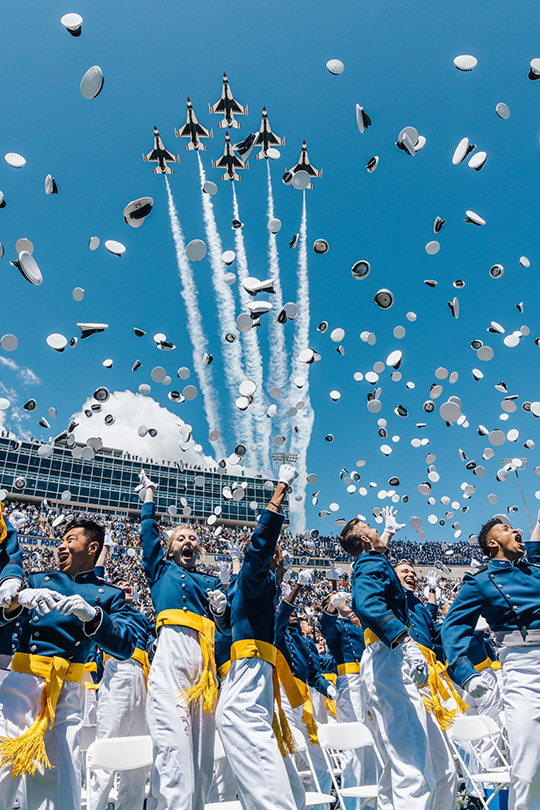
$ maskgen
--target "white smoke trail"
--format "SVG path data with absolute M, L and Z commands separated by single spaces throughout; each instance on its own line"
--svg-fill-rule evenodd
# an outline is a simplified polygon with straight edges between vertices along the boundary
M 290 505 L 292 530 L 296 532 L 303 532 L 306 526 L 305 499 L 307 484 L 307 452 L 310 442 L 314 419 L 314 414 L 309 395 L 309 365 L 300 363 L 298 359 L 301 351 L 309 346 L 310 304 L 307 253 L 307 226 L 306 193 L 304 189 L 300 233 L 297 277 L 298 281 L 297 302 L 299 314 L 296 320 L 296 327 L 293 342 L 291 380 L 298 376 L 305 378 L 305 383 L 300 391 L 291 381 L 289 404 L 292 408 L 300 399 L 305 406 L 297 412 L 294 421 L 298 431 L 291 434 L 290 452 L 298 454 L 297 466 L 300 473 L 295 488 L 295 494 L 303 498 L 298 502 L 292 501 Z
M 257 328 L 253 328 L 243 335 L 245 360 L 247 376 L 255 382 L 257 387 L 253 403 L 250 407 L 253 414 L 259 471 L 270 476 L 270 451 L 271 421 L 266 414 L 267 407 L 263 387 L 263 362 L 258 339 Z M 240 282 L 249 276 L 249 271 L 242 228 L 238 228 L 234 230 L 237 273 Z M 247 312 L 247 305 L 251 298 L 240 283 L 238 287 L 240 300 L 243 308 Z M 239 210 L 235 187 L 232 182 L 233 200 L 233 217 L 239 220 Z M 270 317 L 274 320 L 273 314 L 269 314 Z
M 234 403 L 239 394 L 239 384 L 246 379 L 242 358 L 242 346 L 240 340 L 230 343 L 225 340 L 225 333 L 230 332 L 237 334 L 234 296 L 231 287 L 224 282 L 224 264 L 221 257 L 223 250 L 215 219 L 211 197 L 202 190 L 206 177 L 199 152 L 197 152 L 200 176 L 202 205 L 212 273 L 212 280 L 217 303 L 221 344 L 223 348 L 223 356 L 225 377 L 231 400 L 231 407 L 234 417 L 235 433 L 238 441 L 245 441 L 250 445 L 254 442 L 251 411 L 240 412 Z
M 269 374 L 272 385 L 276 386 L 284 392 L 287 381 L 287 356 L 284 326 L 279 324 L 274 317 L 270 323 L 269 331 L 270 345 L 270 353 Z M 268 254 L 270 274 L 274 281 L 276 311 L 280 311 L 283 305 L 283 298 L 280 277 L 280 269 L 276 235 L 269 231 Z M 285 414 L 285 396 L 278 402 L 279 424 L 282 435 L 288 436 L 290 429 L 290 423 Z M 274 204 L 271 177 L 270 163 L 268 159 L 267 164 L 268 203 L 268 224 L 274 217 Z
M 207 350 L 208 342 L 202 326 L 202 317 L 199 309 L 197 292 L 190 263 L 185 254 L 185 243 L 178 216 L 167 177 L 165 176 L 172 233 L 174 241 L 178 268 L 182 286 L 181 294 L 185 305 L 188 331 L 192 345 L 193 353 L 193 365 L 196 373 L 203 398 L 204 409 L 209 429 L 220 430 L 216 391 L 213 384 L 211 369 L 204 364 L 203 355 Z M 226 454 L 221 438 L 212 444 L 217 458 L 223 458 Z

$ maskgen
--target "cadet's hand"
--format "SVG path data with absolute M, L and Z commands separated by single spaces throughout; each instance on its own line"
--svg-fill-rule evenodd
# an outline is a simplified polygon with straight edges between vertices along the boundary
M 400 531 L 406 524 L 398 524 L 396 519 L 397 511 L 394 507 L 386 506 L 381 511 L 381 515 L 385 521 L 385 531 L 393 535 Z
M 222 561 L 219 564 L 219 571 L 218 575 L 221 582 L 223 586 L 229 585 L 230 581 L 230 571 L 228 566 L 226 562 Z
M 329 563 L 330 567 L 326 572 L 326 576 L 328 580 L 333 581 L 338 581 L 340 577 L 338 572 L 337 572 L 335 568 L 332 560 L 329 560 Z
M 293 563 L 293 554 L 287 550 L 282 550 L 282 560 L 284 570 L 289 570 Z
M 55 608 L 58 602 L 63 599 L 62 594 L 47 588 L 28 588 L 21 591 L 17 594 L 17 600 L 19 605 L 28 609 L 35 609 L 39 615 L 45 615 Z
M 139 473 L 140 484 L 136 486 L 135 491 L 137 493 L 148 488 L 157 489 L 157 484 L 151 481 L 143 469 Z
M 308 586 L 311 584 L 312 572 L 313 571 L 307 569 L 301 570 L 298 575 L 298 584 L 302 586 Z
M 22 585 L 22 579 L 11 577 L 3 580 L 0 584 L 0 608 L 5 607 L 9 607 L 13 598 L 19 591 Z
M 279 472 L 279 482 L 286 484 L 289 487 L 297 477 L 298 477 L 299 473 L 297 469 L 291 465 L 287 464 L 281 464 Z
M 409 665 L 409 673 L 415 685 L 419 688 L 426 686 L 429 678 L 429 671 L 427 662 L 417 643 L 408 637 L 401 645 Z
M 338 592 L 333 594 L 330 599 L 330 603 L 333 607 L 337 608 L 347 602 L 350 596 L 350 594 L 346 592 Z
M 231 560 L 240 560 L 242 555 L 242 544 L 240 540 L 236 541 L 227 538 L 227 543 L 229 554 Z
M 337 696 L 337 691 L 335 687 L 330 683 L 327 688 L 327 697 L 334 702 Z
M 63 615 L 75 615 L 82 623 L 87 623 L 96 617 L 97 609 L 91 605 L 79 594 L 63 597 L 55 606 L 59 613 Z
M 493 687 L 481 673 L 473 676 L 464 683 L 463 687 L 470 696 L 476 699 L 481 697 Z
M 430 590 L 436 591 L 435 590 L 439 581 L 439 577 L 436 571 L 432 569 L 428 571 L 426 578 L 429 591 Z
M 220 616 L 224 614 L 227 606 L 227 598 L 224 592 L 216 588 L 216 590 L 208 590 L 207 593 L 211 610 L 216 616 Z
M 109 550 L 113 548 L 114 546 L 114 542 L 112 532 L 108 529 L 106 530 L 105 531 L 104 542 L 104 546 Z

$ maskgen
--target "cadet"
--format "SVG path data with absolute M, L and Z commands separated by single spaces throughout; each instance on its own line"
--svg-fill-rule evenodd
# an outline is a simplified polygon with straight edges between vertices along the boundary
M 478 673 L 470 654 L 470 644 L 479 616 L 483 616 L 502 648 L 499 656 L 502 667 L 503 694 L 512 764 L 511 786 L 515 799 L 515 810 L 540 810 L 540 804 L 540 639 L 540 566 L 532 562 L 538 544 L 531 542 L 528 562 L 523 559 L 528 544 L 524 543 L 520 532 L 497 518 L 493 518 L 481 527 L 478 537 L 480 548 L 489 561 L 471 574 L 465 574 L 461 588 L 443 624 L 442 633 L 444 648 L 458 683 L 473 697 L 482 697 L 490 688 L 490 681 L 485 673 Z M 540 526 L 537 522 L 532 540 L 537 541 Z
M 95 576 L 94 564 L 101 550 L 104 536 L 103 528 L 91 520 L 75 519 L 68 525 L 57 551 L 59 569 L 29 574 L 27 588 L 21 590 L 3 611 L 3 620 L 21 624 L 17 651 L 13 657 L 10 671 L 0 686 L 0 733 L 5 734 L 0 745 L 0 810 L 11 810 L 21 775 L 26 774 L 28 810 L 34 810 L 49 803 L 57 810 L 80 810 L 81 780 L 79 746 L 82 724 L 82 682 L 86 662 L 92 657 L 94 645 L 99 644 L 106 652 L 125 658 L 134 653 L 135 633 L 123 592 Z

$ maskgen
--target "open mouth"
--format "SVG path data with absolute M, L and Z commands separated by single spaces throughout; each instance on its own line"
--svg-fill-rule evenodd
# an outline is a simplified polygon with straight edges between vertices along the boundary
M 193 561 L 195 557 L 194 548 L 190 546 L 184 546 L 182 549 L 182 557 L 185 562 L 191 562 Z
M 57 556 L 58 560 L 58 563 L 60 567 L 64 567 L 69 561 L 70 556 L 68 552 L 59 551 Z

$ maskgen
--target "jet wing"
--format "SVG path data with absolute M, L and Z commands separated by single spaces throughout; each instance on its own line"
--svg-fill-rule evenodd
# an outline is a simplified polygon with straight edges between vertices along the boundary
M 233 97 L 229 101 L 229 106 L 231 111 L 238 114 L 247 114 L 247 107 L 244 107 L 237 102 Z
M 174 155 L 170 152 L 167 150 L 163 149 L 161 153 L 162 159 L 166 161 L 177 162 L 181 161 L 179 157 Z
M 213 135 L 212 131 L 205 128 L 200 124 L 197 122 L 194 126 L 196 133 L 201 137 L 213 137 Z
M 223 97 L 220 100 L 213 105 L 209 105 L 209 109 L 211 113 L 220 113 L 225 112 L 225 101 Z
M 157 161 L 159 158 L 159 154 L 158 150 L 154 149 L 146 155 L 143 155 L 143 159 L 146 161 Z
M 175 131 L 177 137 L 190 137 L 191 135 L 191 131 L 189 123 L 184 124 L 180 129 L 176 130 Z

